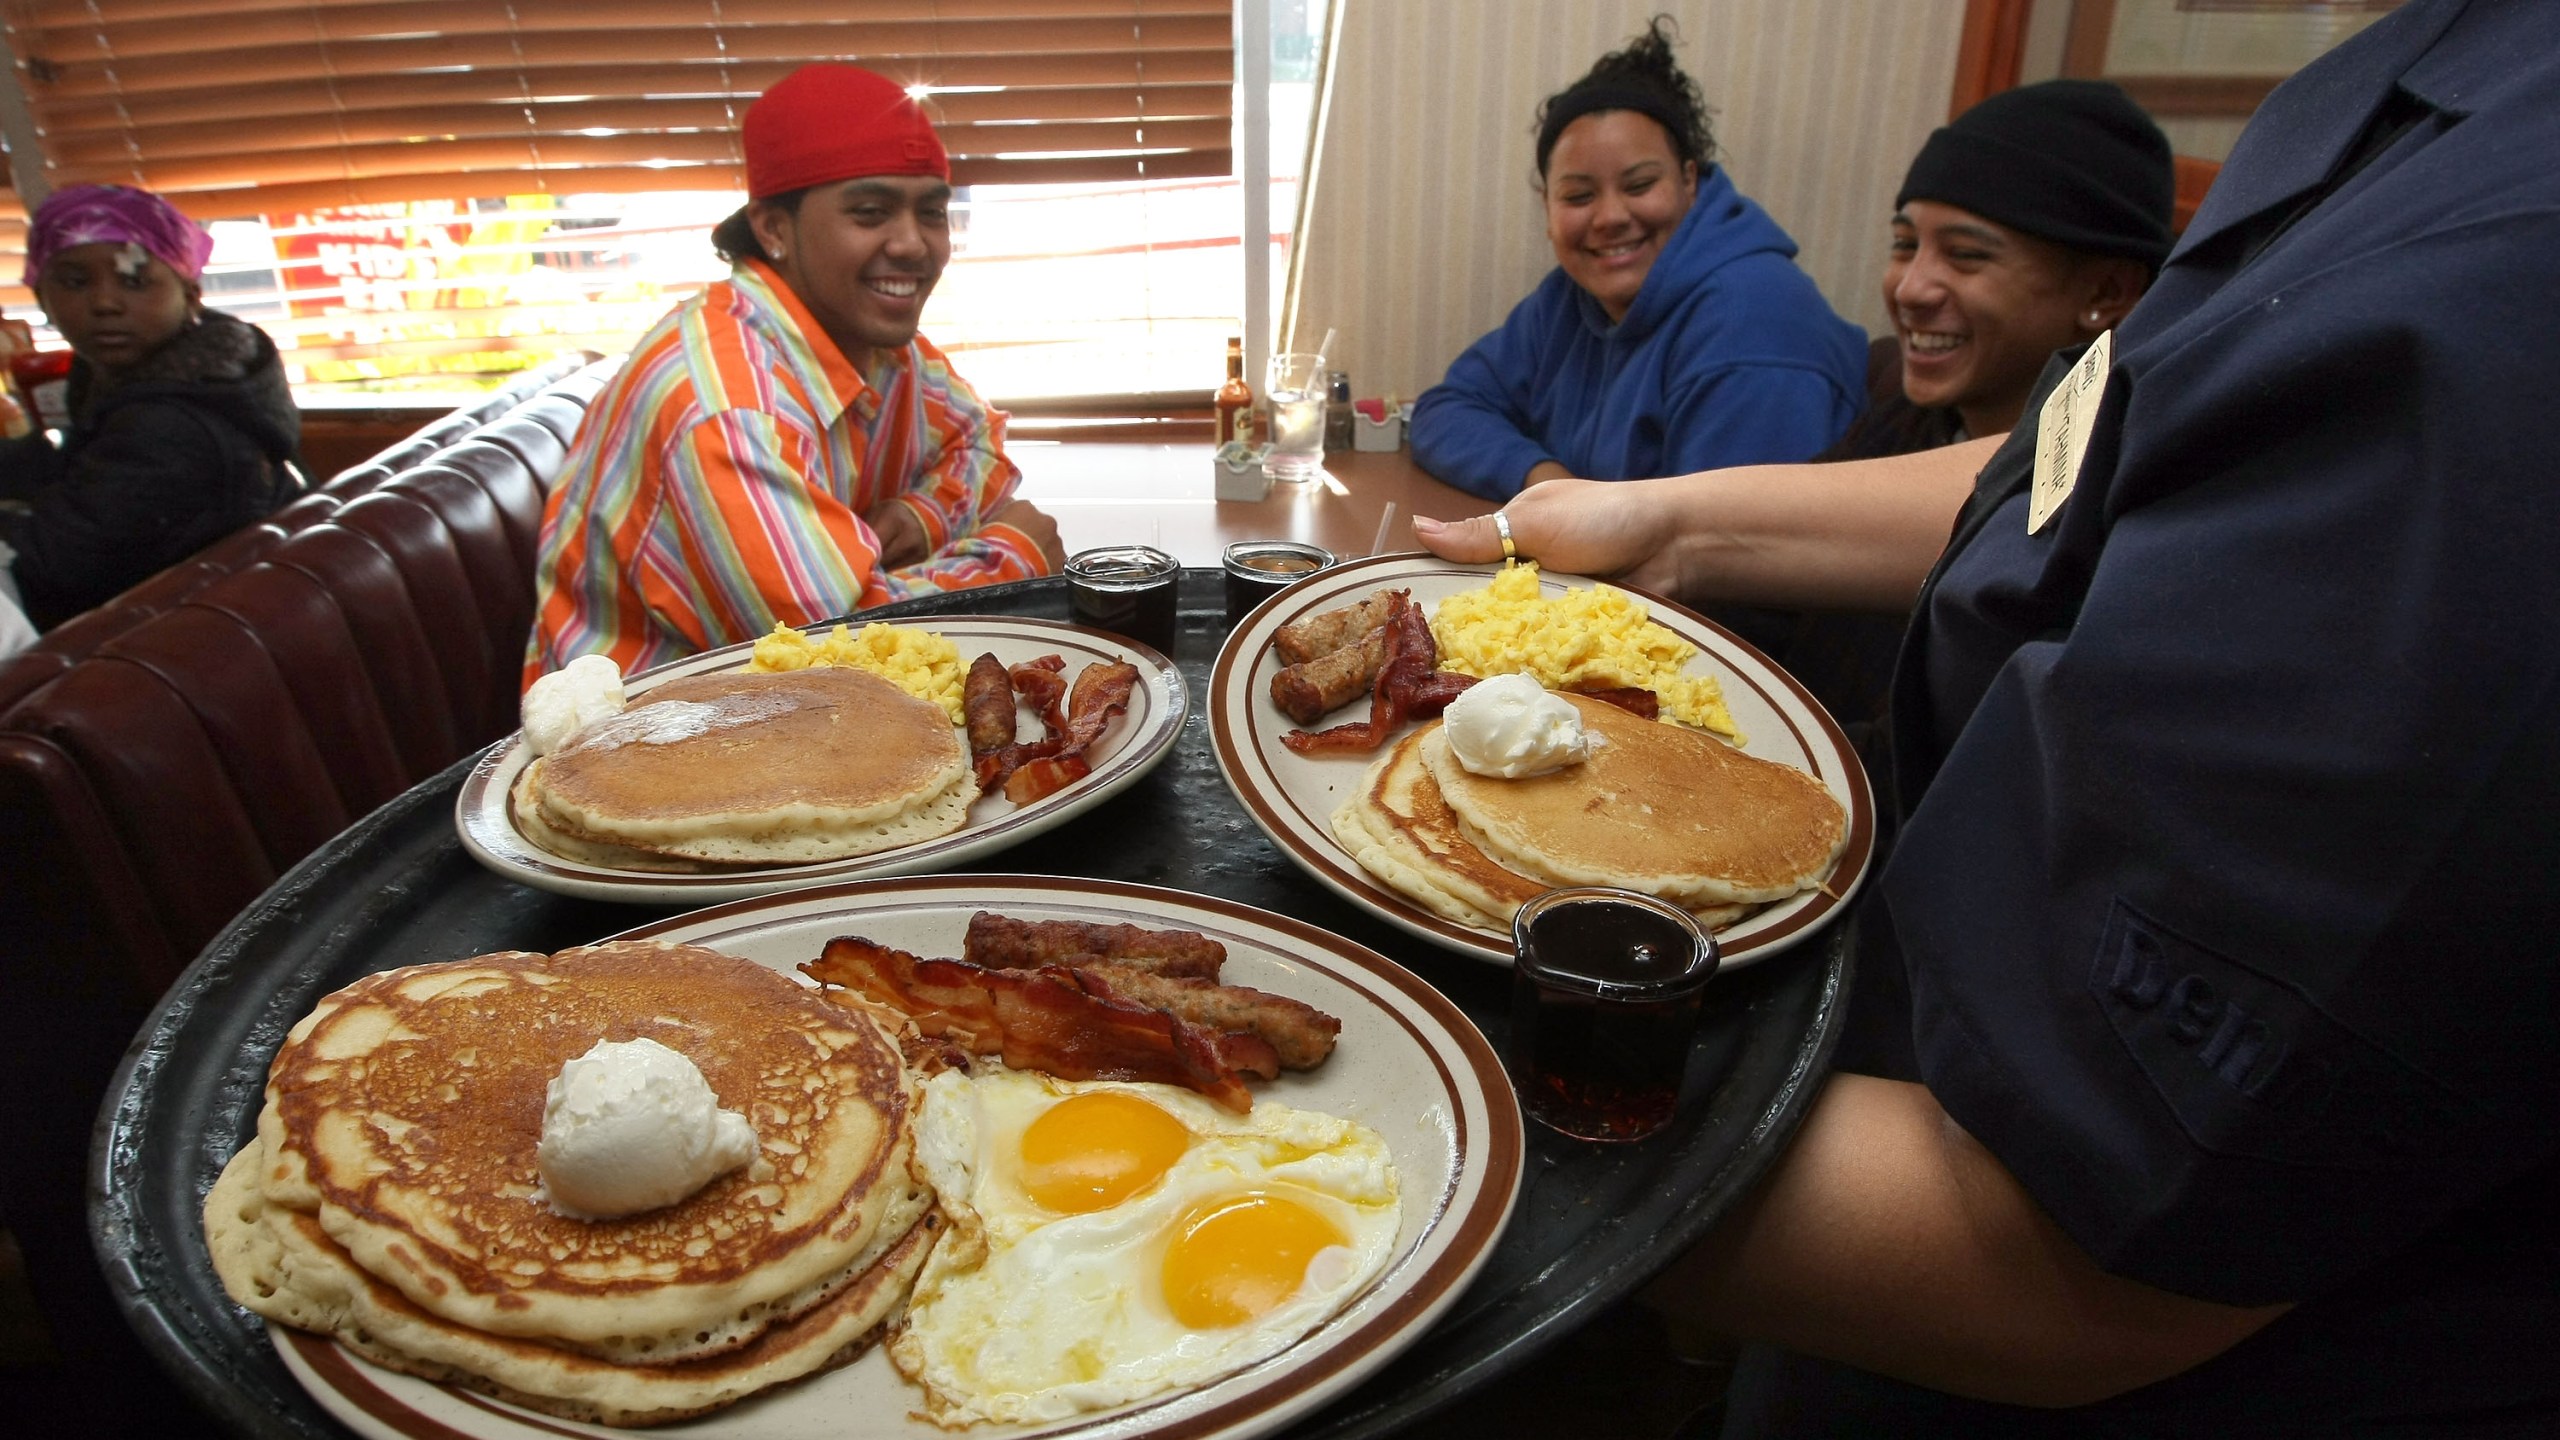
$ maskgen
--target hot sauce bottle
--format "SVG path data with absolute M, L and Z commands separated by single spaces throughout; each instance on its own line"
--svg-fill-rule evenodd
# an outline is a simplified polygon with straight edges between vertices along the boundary
M 1245 379 L 1241 337 L 1230 337 L 1227 343 L 1225 383 L 1215 392 L 1216 431 L 1215 442 L 1222 446 L 1230 442 L 1251 443 L 1253 436 L 1253 391 Z

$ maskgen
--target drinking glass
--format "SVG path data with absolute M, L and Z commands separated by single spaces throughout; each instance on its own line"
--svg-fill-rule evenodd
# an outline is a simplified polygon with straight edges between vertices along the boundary
M 1326 391 L 1325 357 L 1315 352 L 1277 352 L 1268 357 L 1266 393 L 1271 413 L 1270 450 L 1265 462 L 1266 472 L 1276 481 L 1301 483 L 1314 480 L 1321 472 Z

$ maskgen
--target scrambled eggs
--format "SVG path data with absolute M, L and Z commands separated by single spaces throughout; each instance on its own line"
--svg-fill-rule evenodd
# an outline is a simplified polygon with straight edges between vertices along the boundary
M 1444 668 L 1482 677 L 1508 673 L 1528 673 L 1550 688 L 1647 688 L 1657 695 L 1663 717 L 1743 743 L 1713 675 L 1682 675 L 1681 668 L 1698 651 L 1649 617 L 1645 607 L 1624 592 L 1603 584 L 1544 597 L 1535 563 L 1506 566 L 1484 588 L 1451 595 L 1439 603 L 1430 622 Z
M 839 622 L 822 640 L 778 622 L 772 632 L 755 641 L 749 672 L 780 673 L 821 665 L 856 667 L 881 675 L 912 695 L 942 706 L 956 726 L 964 721 L 963 693 L 965 669 L 952 642 L 930 631 L 880 622 L 868 623 L 858 633 Z

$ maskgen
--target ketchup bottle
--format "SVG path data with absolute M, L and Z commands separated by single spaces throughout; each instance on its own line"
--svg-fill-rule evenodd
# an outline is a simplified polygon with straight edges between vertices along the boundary
M 18 394 L 24 398 L 37 423 L 49 429 L 60 430 L 69 427 L 68 384 L 74 353 L 67 349 L 24 351 L 8 359 L 10 381 Z

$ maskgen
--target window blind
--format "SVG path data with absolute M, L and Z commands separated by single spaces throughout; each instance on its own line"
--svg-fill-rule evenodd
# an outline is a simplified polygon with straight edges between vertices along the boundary
M 738 119 L 756 94 L 808 59 L 847 59 L 924 88 L 961 184 L 1056 183 L 1229 174 L 1232 0 L 396 0 L 5 0 L 0 10 L 51 186 L 95 181 L 148 187 L 199 218 L 509 194 L 739 189 Z
M 395 389 L 534 363 L 562 345 L 622 349 L 685 287 L 721 273 L 699 235 L 744 186 L 738 124 L 756 94 L 813 58 L 857 62 L 919 88 L 952 156 L 955 184 L 1020 195 L 1222 183 L 1231 173 L 1234 0 L 3 0 L 0 12 L 39 165 L 16 167 L 49 187 L 85 182 L 138 184 L 206 222 L 241 221 L 242 249 L 216 249 L 208 300 L 265 326 L 284 348 L 300 394 Z M 29 316 L 34 298 L 20 285 L 25 210 L 0 193 L 0 303 Z M 1179 201 L 1157 200 L 1129 235 L 1163 251 L 1147 272 L 1192 260 Z M 1128 263 L 1098 256 L 1072 261 L 1138 296 L 1097 302 L 1160 307 L 1152 280 L 1116 273 Z M 980 241 L 979 265 L 1072 244 L 1065 233 L 1052 246 Z M 1079 322 L 1096 335 L 1127 329 L 1111 313 Z M 1042 340 L 1016 324 L 981 345 Z M 966 348 L 982 325 L 940 322 Z

